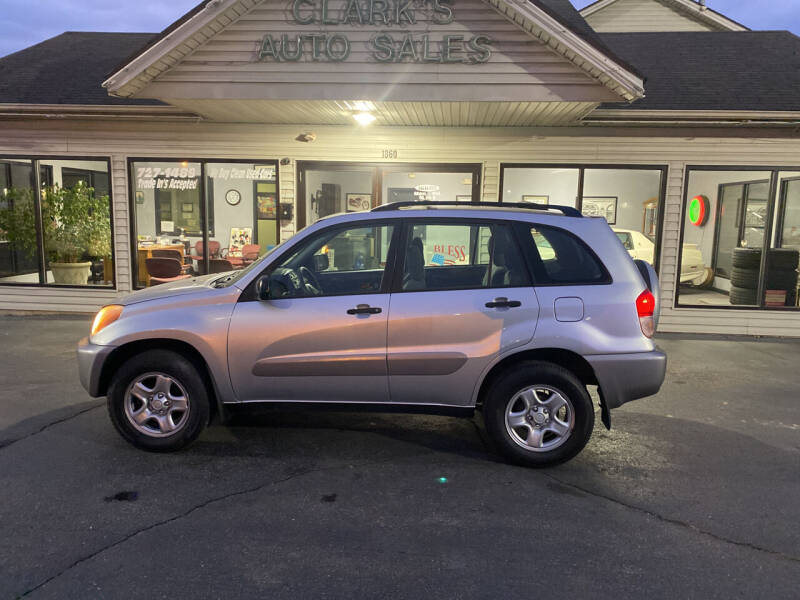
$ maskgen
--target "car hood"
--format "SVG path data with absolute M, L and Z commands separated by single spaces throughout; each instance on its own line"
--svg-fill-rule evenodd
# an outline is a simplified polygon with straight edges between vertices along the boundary
M 151 300 L 190 294 L 209 289 L 209 282 L 213 280 L 221 278 L 224 274 L 217 273 L 213 274 L 185 279 L 169 283 L 158 285 L 131 293 L 122 297 L 117 303 L 123 305 L 128 305 Z

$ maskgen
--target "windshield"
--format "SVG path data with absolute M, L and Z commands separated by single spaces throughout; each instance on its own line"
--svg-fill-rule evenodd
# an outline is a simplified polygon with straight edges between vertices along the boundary
M 632 238 L 630 233 L 624 232 L 615 232 L 617 236 L 623 244 L 625 248 L 629 250 L 633 249 L 633 245 Z

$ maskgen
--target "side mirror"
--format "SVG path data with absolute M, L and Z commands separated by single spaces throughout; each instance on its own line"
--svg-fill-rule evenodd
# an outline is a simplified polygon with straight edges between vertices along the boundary
M 322 254 L 317 254 L 313 256 L 314 264 L 314 268 L 317 273 L 325 271 L 329 268 L 330 264 L 329 258 L 327 253 Z
M 256 290 L 257 296 L 259 300 L 264 301 L 270 300 L 270 295 L 269 276 L 263 276 L 257 280 L 256 285 Z

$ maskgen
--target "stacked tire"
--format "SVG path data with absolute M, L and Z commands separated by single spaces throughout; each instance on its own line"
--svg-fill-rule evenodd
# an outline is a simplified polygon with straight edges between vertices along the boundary
M 734 248 L 732 260 L 730 303 L 734 305 L 759 305 L 757 294 L 759 279 L 762 249 Z M 787 294 L 787 305 L 793 305 L 796 301 L 796 293 L 798 277 L 797 267 L 800 260 L 800 251 L 793 249 L 769 249 L 767 259 L 767 274 L 765 290 L 785 290 Z

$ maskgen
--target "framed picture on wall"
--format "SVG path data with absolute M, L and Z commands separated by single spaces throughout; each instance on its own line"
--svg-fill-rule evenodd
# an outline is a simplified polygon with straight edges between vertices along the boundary
M 271 194 L 258 193 L 256 198 L 257 202 L 257 219 L 276 219 L 276 205 L 275 196 Z
M 549 205 L 549 195 L 522 195 L 522 203 L 533 203 L 538 204 Z
M 228 248 L 228 256 L 237 257 L 241 257 L 242 253 L 243 247 L 252 243 L 252 228 L 248 227 L 242 228 L 235 228 L 231 228 L 230 236 L 230 240 Z
M 616 224 L 617 207 L 618 197 L 583 197 L 582 212 L 585 216 L 601 216 L 605 218 L 610 226 Z
M 372 194 L 366 193 L 346 193 L 346 212 L 366 211 L 371 209 Z

